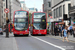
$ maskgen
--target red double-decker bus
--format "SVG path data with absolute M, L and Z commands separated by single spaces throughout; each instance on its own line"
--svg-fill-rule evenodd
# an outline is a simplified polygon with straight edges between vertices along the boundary
M 32 29 L 31 34 L 34 35 L 46 35 L 47 33 L 47 14 L 44 12 L 34 12 L 32 15 Z
M 18 10 L 14 12 L 13 23 L 14 27 L 13 25 L 13 30 L 14 36 L 19 35 L 27 35 L 28 37 L 29 33 L 29 12 L 24 10 Z

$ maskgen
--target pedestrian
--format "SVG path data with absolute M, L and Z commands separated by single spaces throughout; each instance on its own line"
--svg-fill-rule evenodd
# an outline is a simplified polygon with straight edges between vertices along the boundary
M 57 26 L 55 26 L 54 31 L 56 37 L 57 30 Z
M 62 30 L 65 28 L 61 25 L 59 28 L 60 32 L 59 36 L 63 37 L 62 36 Z
M 67 34 L 67 38 L 70 34 L 70 26 L 68 24 L 67 32 L 68 36 Z
M 58 36 L 60 31 L 58 25 L 57 27 L 57 32 Z
M 13 31 L 11 31 L 13 28 L 12 23 L 10 21 L 10 33 Z
M 73 26 L 73 37 L 75 37 L 75 23 Z
M 73 33 L 73 27 L 70 25 L 69 24 L 70 28 L 69 26 L 70 32 L 71 36 Z
M 65 26 L 65 28 L 62 30 L 62 34 L 64 34 L 64 37 L 63 37 L 63 43 L 66 37 L 67 42 L 69 42 L 68 38 L 67 38 L 67 26 Z M 64 33 L 63 33 L 64 32 Z

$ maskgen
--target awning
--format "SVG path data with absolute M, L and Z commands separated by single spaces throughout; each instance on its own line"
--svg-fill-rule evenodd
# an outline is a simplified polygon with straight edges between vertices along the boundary
M 59 22 L 60 25 L 64 25 L 66 23 L 62 22 Z

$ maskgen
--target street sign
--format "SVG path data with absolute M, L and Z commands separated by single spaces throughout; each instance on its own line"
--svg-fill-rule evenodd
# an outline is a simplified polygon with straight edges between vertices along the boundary
M 9 13 L 9 9 L 7 7 L 4 11 L 5 13 Z

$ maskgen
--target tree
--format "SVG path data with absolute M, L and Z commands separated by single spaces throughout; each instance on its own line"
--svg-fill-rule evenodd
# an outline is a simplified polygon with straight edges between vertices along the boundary
M 29 22 L 30 24 L 31 13 L 29 13 Z

